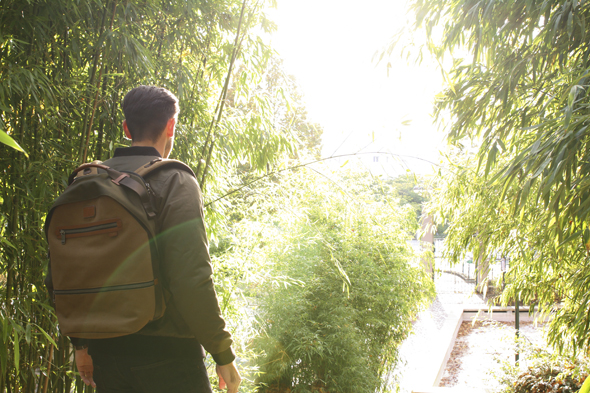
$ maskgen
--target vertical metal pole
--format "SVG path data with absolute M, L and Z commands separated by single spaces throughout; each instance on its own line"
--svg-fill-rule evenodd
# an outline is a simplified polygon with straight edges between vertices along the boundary
M 514 326 L 516 329 L 516 355 L 514 355 L 514 361 L 517 366 L 518 366 L 518 362 L 520 358 L 520 351 L 519 347 L 520 335 L 520 296 L 516 297 L 515 305 L 514 309 L 516 313 L 514 316 Z
M 504 291 L 505 287 L 505 277 L 507 261 L 507 257 L 502 257 L 501 262 L 502 280 L 502 292 Z
M 433 244 L 432 248 L 433 250 L 432 269 L 432 279 L 434 283 L 435 278 L 436 260 L 436 244 L 434 240 L 433 241 L 432 245 Z

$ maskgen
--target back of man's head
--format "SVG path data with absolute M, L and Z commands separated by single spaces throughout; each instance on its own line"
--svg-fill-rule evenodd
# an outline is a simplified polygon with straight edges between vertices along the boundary
M 155 142 L 164 130 L 168 121 L 172 118 L 177 116 L 179 111 L 178 100 L 175 95 L 166 89 L 154 86 L 142 86 L 133 89 L 127 93 L 123 101 L 123 110 L 128 129 L 134 142 L 138 142 L 150 140 Z

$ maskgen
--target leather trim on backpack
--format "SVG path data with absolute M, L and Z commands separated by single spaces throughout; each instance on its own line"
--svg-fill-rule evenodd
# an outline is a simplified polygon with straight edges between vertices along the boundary
M 85 175 L 98 174 L 98 168 L 96 167 L 89 167 L 81 168 L 84 170 L 80 170 L 80 167 L 75 171 L 75 174 L 71 174 L 70 178 L 68 182 L 68 186 L 70 184 L 76 179 Z M 103 161 L 97 160 L 90 163 L 88 164 L 102 164 L 102 162 Z

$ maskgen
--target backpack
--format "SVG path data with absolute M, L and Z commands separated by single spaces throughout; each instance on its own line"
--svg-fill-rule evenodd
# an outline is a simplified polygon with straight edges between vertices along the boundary
M 109 338 L 136 333 L 148 323 L 161 317 L 166 309 L 160 274 L 156 232 L 154 194 L 145 178 L 155 171 L 165 167 L 173 167 L 194 174 L 190 168 L 180 161 L 157 158 L 151 161 L 132 172 L 117 171 L 97 161 L 79 166 L 69 177 L 67 189 L 54 201 L 45 222 L 45 233 L 49 244 L 50 270 L 53 287 L 53 300 L 61 332 L 69 337 L 86 338 Z

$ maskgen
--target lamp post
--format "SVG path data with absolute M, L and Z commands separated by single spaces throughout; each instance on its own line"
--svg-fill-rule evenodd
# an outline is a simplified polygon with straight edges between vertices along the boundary
M 519 350 L 520 342 L 520 295 L 516 295 L 515 305 L 514 309 L 515 307 L 516 314 L 514 317 L 514 326 L 516 329 L 516 353 L 514 356 L 514 362 L 518 367 L 518 362 L 520 358 L 520 348 Z

